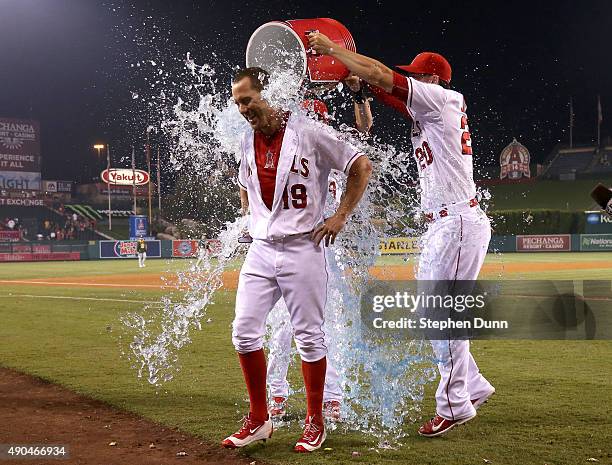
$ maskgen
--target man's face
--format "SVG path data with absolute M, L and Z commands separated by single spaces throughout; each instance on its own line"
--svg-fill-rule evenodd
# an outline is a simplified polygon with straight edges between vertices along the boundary
M 265 100 L 261 99 L 261 93 L 252 86 L 251 78 L 245 77 L 232 86 L 232 96 L 241 114 L 250 124 L 254 131 L 261 131 L 262 128 L 269 126 L 272 113 L 272 109 Z

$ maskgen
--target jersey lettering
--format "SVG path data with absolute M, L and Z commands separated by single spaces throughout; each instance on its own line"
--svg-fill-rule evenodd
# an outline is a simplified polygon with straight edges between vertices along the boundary
M 465 114 L 467 108 L 464 99 L 460 111 L 464 113 L 461 117 L 461 125 L 460 127 L 463 131 L 461 137 L 462 155 L 472 155 L 471 135 L 469 131 L 468 120 L 467 115 Z
M 290 171 L 295 174 L 299 174 L 302 178 L 308 178 L 309 174 L 308 159 L 301 156 L 299 165 L 297 165 L 297 156 L 294 157 Z
M 330 180 L 329 183 L 328 187 L 328 191 L 332 196 L 335 199 L 337 195 L 337 184 L 335 180 Z
M 302 177 L 307 178 L 308 178 L 309 175 L 308 160 L 309 159 L 303 158 L 301 160 L 302 171 L 300 173 Z
M 433 154 L 429 145 L 427 141 L 423 141 L 422 147 L 418 147 L 415 151 L 415 155 L 421 171 L 423 170 L 433 162 Z
M 289 209 L 289 196 L 288 192 L 292 193 L 291 194 L 291 206 L 295 209 L 303 209 L 307 207 L 308 199 L 306 186 L 302 184 L 293 184 L 289 190 L 286 185 L 282 195 L 283 203 L 283 209 Z
M 461 128 L 463 131 L 461 137 L 462 155 L 472 155 L 471 135 L 469 131 L 468 120 L 467 115 L 463 114 L 461 118 Z

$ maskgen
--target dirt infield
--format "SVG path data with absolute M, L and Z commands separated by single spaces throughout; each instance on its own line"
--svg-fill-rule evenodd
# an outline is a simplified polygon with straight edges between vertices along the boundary
M 581 262 L 559 263 L 546 263 L 530 262 L 528 263 L 506 263 L 484 264 L 481 269 L 480 278 L 494 278 L 501 274 L 505 275 L 506 273 L 513 274 L 532 272 L 537 272 L 575 270 L 596 269 L 604 267 L 601 262 Z M 414 272 L 413 267 L 409 266 L 393 265 L 389 265 L 384 267 L 377 266 L 370 269 L 370 273 L 378 279 L 387 280 L 405 280 L 414 279 Z
M 178 289 L 177 277 L 173 274 L 143 273 L 141 274 L 122 274 L 83 276 L 71 276 L 55 278 L 20 280 L 0 280 L 0 283 L 37 285 L 44 286 L 104 287 L 109 287 L 143 289 Z M 612 268 L 612 263 L 606 264 L 599 262 L 578 262 L 554 262 L 504 263 L 484 264 L 481 271 L 481 278 L 495 278 L 501 275 L 514 274 L 552 271 L 583 270 L 603 268 Z M 371 268 L 370 272 L 375 278 L 383 280 L 407 280 L 414 279 L 414 267 L 410 264 L 405 265 L 396 265 L 376 266 Z M 232 290 L 237 289 L 238 277 L 238 270 L 223 272 L 223 280 L 224 288 Z
M 4 368 L 0 369 L 0 444 L 43 445 L 67 445 L 70 456 L 67 460 L 22 460 L 5 462 L 40 465 L 68 463 L 72 464 L 163 465 L 173 464 L 192 465 L 233 465 L 248 464 L 253 462 L 215 445 L 203 443 L 200 439 L 113 408 L 104 403 L 81 396 L 59 386 Z M 183 452 L 188 455 L 176 456 Z M 264 465 L 259 460 L 256 465 Z
M 0 280 L 0 283 L 13 284 L 22 284 L 46 286 L 103 287 L 110 287 L 144 289 L 174 289 L 178 288 L 178 280 L 176 274 L 165 273 L 161 274 L 155 273 L 143 273 L 138 275 L 133 274 L 92 275 L 90 276 L 70 276 L 54 278 L 18 280 Z M 223 273 L 223 279 L 224 287 L 228 289 L 236 289 L 238 281 L 238 271 L 227 271 Z

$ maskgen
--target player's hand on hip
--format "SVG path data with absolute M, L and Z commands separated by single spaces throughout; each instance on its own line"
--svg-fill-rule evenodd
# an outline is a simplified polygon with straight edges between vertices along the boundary
M 342 229 L 346 223 L 347 219 L 345 215 L 339 214 L 335 214 L 316 227 L 314 231 L 311 233 L 311 237 L 317 246 L 324 239 L 325 246 L 329 246 L 330 244 L 334 244 L 337 235 Z
M 324 55 L 330 55 L 336 47 L 336 44 L 330 40 L 327 36 L 317 31 L 314 31 L 308 35 L 309 43 L 310 46 L 316 53 Z

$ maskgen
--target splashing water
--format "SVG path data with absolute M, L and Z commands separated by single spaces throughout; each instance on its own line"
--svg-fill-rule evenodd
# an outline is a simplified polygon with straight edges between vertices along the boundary
M 425 385 L 434 375 L 428 344 L 398 340 L 376 340 L 366 337 L 360 314 L 360 294 L 371 278 L 368 270 L 376 262 L 380 238 L 388 234 L 399 235 L 413 232 L 406 220 L 417 203 L 412 178 L 408 171 L 410 154 L 375 140 L 368 142 L 357 137 L 349 126 L 341 125 L 338 137 L 349 141 L 367 154 L 374 164 L 374 174 L 364 197 L 348 224 L 328 253 L 330 268 L 330 280 L 325 329 L 330 360 L 338 370 L 344 395 L 343 414 L 346 428 L 374 435 L 383 447 L 387 444 L 397 444 L 406 433 L 404 424 L 418 415 Z M 178 303 L 165 296 L 162 309 L 145 308 L 142 312 L 127 315 L 121 320 L 132 336 L 130 356 L 140 374 L 156 387 L 171 379 L 178 370 L 179 350 L 191 342 L 190 330 L 201 329 L 207 306 L 214 302 L 214 294 L 222 285 L 222 274 L 229 261 L 242 252 L 237 240 L 244 227 L 243 219 L 228 224 L 220 236 L 221 251 L 203 262 L 201 269 L 191 269 L 177 273 L 179 288 L 185 292 Z M 177 99 L 160 128 L 173 142 L 171 161 L 174 169 L 182 172 L 186 170 L 215 179 L 217 183 L 232 183 L 241 135 L 248 126 L 231 101 L 219 89 L 215 70 L 209 65 L 198 66 L 188 55 L 186 63 L 193 81 Z M 264 95 L 272 104 L 294 112 L 305 112 L 300 108 L 305 92 L 295 84 L 301 79 L 286 72 L 274 71 Z M 286 310 L 281 303 L 268 317 L 269 334 L 286 322 Z M 329 91 L 329 99 L 337 98 L 342 89 L 338 87 Z
M 138 377 L 145 376 L 150 384 L 157 386 L 171 380 L 178 369 L 178 351 L 191 342 L 190 333 L 192 329 L 201 330 L 206 307 L 213 303 L 214 292 L 222 286 L 222 274 L 227 265 L 236 255 L 239 248 L 238 239 L 245 227 L 245 219 L 239 217 L 235 222 L 228 224 L 220 237 L 221 247 L 217 252 L 204 255 L 198 266 L 193 265 L 187 270 L 176 273 L 178 288 L 184 291 L 181 301 L 176 302 L 166 295 L 161 300 L 162 307 L 145 307 L 142 313 L 147 314 L 146 318 L 140 313 L 130 313 L 120 318 L 125 327 L 133 333 L 133 338 L 130 344 L 130 357 L 138 370 Z

